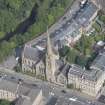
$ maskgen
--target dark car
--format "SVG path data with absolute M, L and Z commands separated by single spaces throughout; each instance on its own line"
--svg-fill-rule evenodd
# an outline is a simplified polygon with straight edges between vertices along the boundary
M 64 20 L 68 17 L 63 17 L 63 21 Z
M 32 84 L 32 86 L 37 87 L 37 85 L 36 84 Z
M 23 80 L 22 79 L 18 79 L 19 82 L 23 82 Z
M 15 77 L 11 77 L 11 79 L 15 79 Z
M 66 91 L 65 90 L 61 90 L 62 93 L 66 93 Z

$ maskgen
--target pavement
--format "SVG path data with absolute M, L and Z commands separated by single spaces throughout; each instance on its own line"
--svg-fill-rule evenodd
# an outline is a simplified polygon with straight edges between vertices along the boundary
M 5 59 L 1 64 L 0 62 L 0 67 L 4 67 L 8 69 L 12 69 L 12 71 L 17 64 L 18 64 L 18 60 L 15 59 L 19 57 L 20 59 L 21 57 L 21 56 L 23 48 L 22 47 L 18 47 L 18 49 L 17 47 L 13 53 L 12 51 L 12 55 L 7 57 L 7 59 Z M 15 52 L 15 53 L 14 54 L 14 52 Z
M 63 99 L 66 101 L 70 101 L 71 102 L 70 99 L 75 98 L 76 100 L 76 102 L 80 103 L 76 105 L 104 105 L 104 104 L 99 102 L 94 98 L 90 96 L 84 94 L 77 91 L 76 91 L 62 87 L 58 85 L 50 83 L 45 81 L 39 80 L 34 77 L 29 76 L 24 74 L 14 72 L 14 71 L 7 69 L 3 67 L 0 67 L 0 77 L 2 77 L 3 75 L 4 79 L 15 82 L 17 82 L 21 79 L 23 81 L 24 85 L 26 85 L 28 87 L 33 87 L 34 89 L 38 88 L 42 88 L 44 90 L 44 94 L 46 97 L 50 94 L 54 94 L 53 95 Z M 61 91 L 63 90 L 66 92 Z M 71 105 L 73 104 L 69 104 Z
M 5 60 L 1 63 L 0 62 L 0 66 L 10 69 L 13 69 L 16 65 L 18 62 L 16 60 L 15 56 L 13 55 L 11 56 L 10 56 Z

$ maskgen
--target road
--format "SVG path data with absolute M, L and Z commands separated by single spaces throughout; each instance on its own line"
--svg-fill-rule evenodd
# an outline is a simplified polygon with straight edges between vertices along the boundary
M 1 67 L 0 68 L 0 77 L 4 77 L 2 78 L 16 83 L 17 82 L 21 79 L 22 80 L 24 85 L 26 85 L 26 86 L 31 88 L 32 86 L 35 90 L 35 88 L 42 88 L 44 91 L 45 96 L 49 95 L 49 93 L 53 93 L 54 95 L 64 99 L 68 101 L 70 98 L 76 98 L 76 101 L 81 104 L 78 105 L 105 105 L 101 103 L 100 103 L 92 97 L 90 96 L 85 95 L 77 91 L 71 90 L 64 87 L 62 87 L 58 85 L 52 84 L 48 82 L 36 79 L 36 78 L 23 74 L 14 72 L 14 71 Z M 62 92 L 62 90 L 65 90 L 65 92 Z M 96 104 L 93 104 L 94 103 Z
M 18 62 L 17 60 L 16 62 L 16 59 L 14 55 L 10 55 L 12 56 L 9 56 L 6 60 L 1 63 L 0 62 L 0 66 L 5 67 L 11 69 L 13 69 L 16 65 Z

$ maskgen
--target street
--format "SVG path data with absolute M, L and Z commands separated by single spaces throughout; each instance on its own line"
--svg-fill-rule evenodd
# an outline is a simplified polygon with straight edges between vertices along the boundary
M 35 89 L 39 88 L 43 90 L 45 96 L 48 96 L 49 94 L 52 95 L 57 96 L 57 97 L 65 99 L 66 101 L 70 101 L 74 99 L 75 99 L 76 102 L 80 104 L 76 104 L 78 105 L 105 105 L 99 102 L 94 98 L 90 96 L 84 95 L 86 94 L 80 93 L 80 92 L 65 88 L 66 87 L 62 87 L 58 85 L 50 83 L 45 81 L 39 80 L 33 77 L 25 75 L 26 74 L 17 73 L 11 70 L 3 68 L 0 67 L 0 78 L 8 80 L 8 81 L 17 82 L 20 80 L 21 80 L 23 84 L 30 88 L 33 87 Z

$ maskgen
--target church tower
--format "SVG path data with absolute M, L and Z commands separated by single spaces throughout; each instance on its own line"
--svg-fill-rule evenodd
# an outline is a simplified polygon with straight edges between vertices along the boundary
M 46 59 L 46 77 L 49 82 L 55 82 L 55 78 L 56 66 L 56 60 L 60 58 L 56 56 L 58 55 L 55 55 L 53 50 L 52 47 L 50 38 L 49 33 L 47 28 L 47 46 Z

